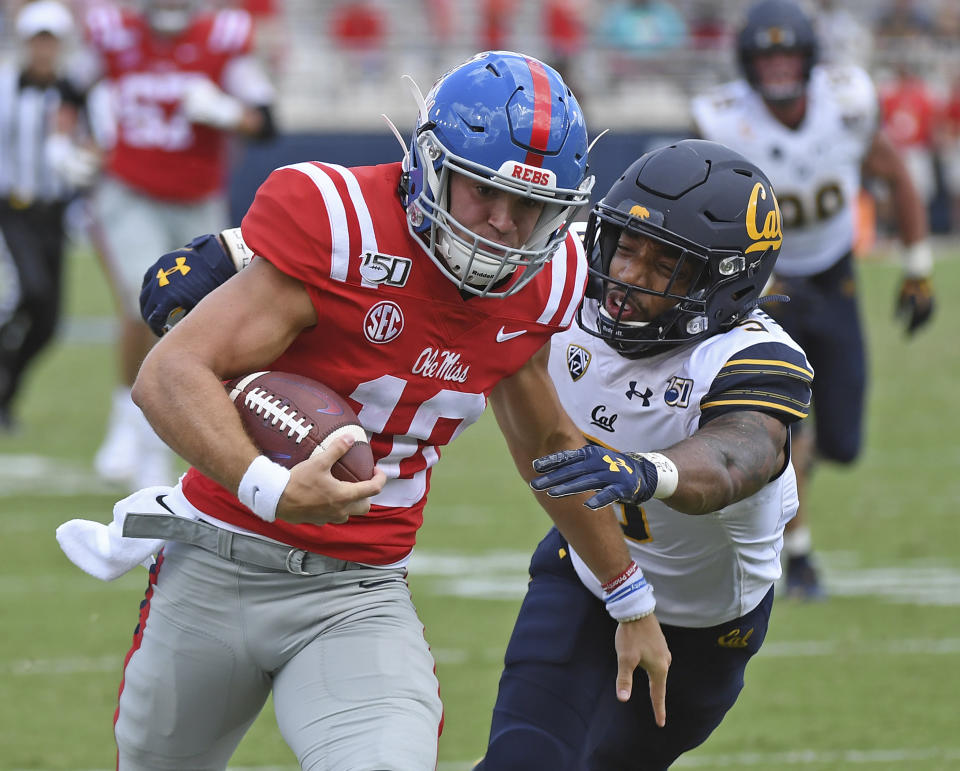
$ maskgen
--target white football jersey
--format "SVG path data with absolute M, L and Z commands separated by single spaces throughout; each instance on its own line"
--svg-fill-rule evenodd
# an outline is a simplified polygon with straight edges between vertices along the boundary
M 798 128 L 790 129 L 773 117 L 757 92 L 743 79 L 726 84 L 692 100 L 691 109 L 700 137 L 726 144 L 759 166 L 771 180 L 781 209 L 785 239 L 774 271 L 785 276 L 809 276 L 825 271 L 851 250 L 854 239 L 856 197 L 861 187 L 861 164 L 871 145 L 878 123 L 878 99 L 868 73 L 856 66 L 813 67 L 807 93 L 808 99 L 807 114 Z
M 774 320 L 758 309 L 732 330 L 646 358 L 629 360 L 576 325 L 552 338 L 549 369 L 563 405 L 589 442 L 619 451 L 651 451 L 665 449 L 695 433 L 704 422 L 728 412 L 752 408 L 774 414 L 790 423 L 807 415 L 812 371 L 802 351 Z M 755 608 L 779 576 L 784 524 L 794 516 L 798 504 L 795 473 L 789 464 L 785 471 L 755 494 L 714 513 L 693 516 L 681 513 L 652 498 L 639 507 L 615 504 L 630 552 L 655 590 L 658 619 L 665 624 L 702 628 L 730 621 Z M 574 566 L 585 585 L 600 598 L 600 583 L 571 548 Z M 584 319 L 589 325 L 595 319 L 596 301 L 585 300 Z

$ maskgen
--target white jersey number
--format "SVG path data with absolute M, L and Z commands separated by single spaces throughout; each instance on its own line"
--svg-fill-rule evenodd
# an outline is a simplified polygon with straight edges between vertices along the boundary
M 376 463 L 389 478 L 382 492 L 372 500 L 377 505 L 395 507 L 412 506 L 426 495 L 426 470 L 434 465 L 439 458 L 435 444 L 440 438 L 433 436 L 441 418 L 458 422 L 448 441 L 452 441 L 468 426 L 477 420 L 485 409 L 486 400 L 483 394 L 441 390 L 418 406 L 408 428 L 391 427 L 390 431 L 395 434 L 391 452 Z M 350 396 L 363 405 L 358 415 L 363 426 L 374 433 L 384 433 L 408 384 L 406 380 L 390 375 L 385 375 L 375 380 L 360 384 Z M 408 478 L 400 478 L 400 463 L 418 455 L 422 456 L 425 466 Z

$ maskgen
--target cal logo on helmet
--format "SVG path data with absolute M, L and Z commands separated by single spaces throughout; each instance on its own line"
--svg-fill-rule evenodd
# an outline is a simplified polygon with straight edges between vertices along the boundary
M 745 254 L 757 251 L 765 251 L 770 248 L 779 249 L 782 242 L 782 231 L 779 205 L 772 191 L 768 193 L 762 182 L 756 182 L 750 194 L 747 207 L 745 223 L 748 235 L 753 242 L 745 250 Z M 772 208 L 767 211 L 765 215 L 758 213 L 758 207 L 759 201 L 767 199 L 768 195 L 772 203 Z M 758 221 L 762 217 L 762 224 Z

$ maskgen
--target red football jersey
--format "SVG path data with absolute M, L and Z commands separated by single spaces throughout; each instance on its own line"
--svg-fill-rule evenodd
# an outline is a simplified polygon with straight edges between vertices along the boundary
M 145 18 L 131 10 L 111 5 L 96 5 L 86 17 L 86 34 L 101 58 L 106 79 L 110 82 L 117 137 L 107 162 L 108 170 L 131 186 L 156 197 L 179 202 L 197 201 L 221 189 L 226 177 L 226 132 L 187 121 L 180 104 L 187 86 L 195 79 L 207 78 L 220 85 L 223 71 L 232 59 L 250 52 L 253 42 L 253 26 L 248 12 L 232 9 L 197 15 L 180 35 L 168 37 L 153 34 Z
M 409 234 L 397 193 L 401 164 L 351 168 L 319 163 L 302 163 L 275 170 L 263 184 L 241 225 L 245 242 L 257 254 L 304 283 L 314 302 L 319 323 L 301 334 L 270 368 L 297 372 L 325 383 L 350 401 L 370 437 L 375 459 L 389 479 L 368 515 L 321 527 L 283 522 L 268 523 L 254 516 L 233 494 L 192 468 L 183 481 L 184 494 L 197 508 L 226 522 L 305 549 L 369 564 L 389 564 L 402 560 L 413 547 L 429 488 L 430 470 L 439 457 L 439 449 L 481 416 L 492 388 L 503 378 L 516 373 L 557 331 L 569 327 L 586 285 L 586 261 L 580 241 L 570 234 L 552 259 L 519 293 L 506 298 L 464 297 L 428 256 L 421 242 Z

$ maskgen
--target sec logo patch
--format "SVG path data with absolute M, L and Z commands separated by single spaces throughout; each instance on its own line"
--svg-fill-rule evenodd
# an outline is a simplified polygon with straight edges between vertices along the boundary
M 382 344 L 387 343 L 397 338 L 403 330 L 404 320 L 403 312 L 397 304 L 390 301 L 382 301 L 370 308 L 365 317 L 364 324 L 364 334 L 369 341 L 376 344 Z

